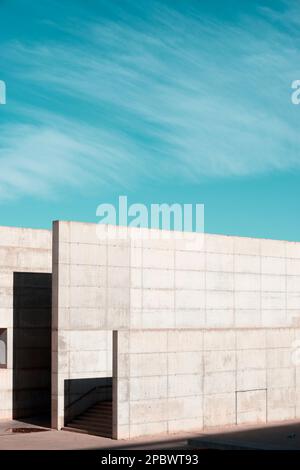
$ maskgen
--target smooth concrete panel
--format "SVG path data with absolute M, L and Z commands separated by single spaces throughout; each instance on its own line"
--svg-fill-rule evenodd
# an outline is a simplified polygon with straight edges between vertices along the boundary
M 293 361 L 293 340 L 300 335 L 300 330 L 289 328 L 266 328 L 252 329 L 230 328 L 221 330 L 190 329 L 172 330 L 125 330 L 115 331 L 113 344 L 114 356 L 113 370 L 114 378 L 114 437 L 119 438 L 129 438 L 161 432 L 190 431 L 206 428 L 239 424 L 262 423 L 295 418 L 299 408 L 298 402 L 300 382 L 297 365 Z M 276 342 L 282 347 L 275 347 Z
M 267 405 L 266 388 L 261 390 L 255 390 L 243 391 L 237 392 L 237 424 L 247 424 L 254 423 L 261 424 L 267 422 Z
M 53 319 L 55 327 L 60 331 L 151 329 L 223 329 L 260 328 L 267 327 L 271 329 L 300 325 L 300 283 L 298 286 L 300 251 L 297 243 L 203 234 L 196 234 L 192 245 L 186 233 L 180 240 L 171 239 L 169 232 L 165 231 L 106 226 L 71 222 L 55 222 L 53 232 Z M 202 358 L 203 367 L 208 373 L 231 372 L 236 360 L 239 380 L 243 388 L 256 382 L 251 370 L 265 370 L 267 358 L 261 355 L 262 343 L 245 336 L 245 344 L 251 344 L 252 356 L 243 344 L 240 334 L 240 350 L 209 350 Z M 72 350 L 62 343 L 53 353 L 54 358 L 60 354 L 69 365 Z M 80 372 L 69 367 L 67 380 Z M 257 383 L 264 383 L 261 374 L 257 371 Z M 107 358 L 112 354 L 111 346 L 107 345 Z M 54 394 L 53 400 L 56 410 L 59 402 Z M 243 367 L 249 368 L 249 373 L 242 375 Z M 106 372 L 107 376 L 112 374 L 109 364 Z M 266 337 L 267 346 L 273 340 Z M 8 281 L 4 275 L 3 282 L 6 286 Z M 122 238 L 114 237 L 115 233 L 121 234 Z M 160 348 L 166 344 L 163 339 Z M 60 389 L 58 396 L 63 395 Z M 64 414 L 61 408 L 58 413 Z
M 52 269 L 51 262 L 51 232 L 46 230 L 40 230 L 9 227 L 0 227 L 0 328 L 7 329 L 7 369 L 0 368 L 0 395 L 0 419 L 13 419 L 13 379 L 14 367 L 13 358 L 14 336 L 13 332 L 14 322 L 14 308 L 16 300 L 14 296 L 14 273 L 28 273 L 50 274 Z M 18 325 L 19 336 L 15 334 L 15 340 L 19 338 L 27 351 L 32 339 L 28 336 L 32 330 L 38 326 L 38 320 L 43 314 L 43 307 L 39 312 L 38 305 L 41 299 L 38 281 L 36 277 L 34 282 L 31 286 L 31 291 L 37 292 L 31 303 L 31 309 L 22 310 L 23 314 Z M 25 386 L 31 382 L 33 364 L 33 360 L 28 365 L 28 373 L 25 379 L 24 373 L 22 382 Z M 26 409 L 26 414 L 29 410 L 28 406 L 28 396 L 24 394 L 22 401 Z M 28 301 L 25 291 L 21 301 Z M 27 336 L 20 336 L 26 330 Z M 19 312 L 22 305 L 18 304 Z M 20 376 L 18 375 L 18 388 Z M 49 323 L 46 328 L 51 328 Z M 41 383 L 41 387 L 45 386 Z
M 175 242 L 170 237 L 171 232 L 145 229 L 125 228 L 70 222 L 58 222 L 54 224 L 56 250 L 59 255 L 57 259 L 58 285 L 59 308 L 87 308 L 89 315 L 94 316 L 99 312 L 98 324 L 107 329 L 134 327 L 148 328 L 167 327 L 198 328 L 202 326 L 209 328 L 240 327 L 270 327 L 294 325 L 299 321 L 297 314 L 300 304 L 300 284 L 296 282 L 299 261 L 297 243 L 203 234 L 195 234 L 201 241 L 201 250 L 192 250 L 184 247 L 185 237 Z M 121 233 L 124 238 L 115 237 L 116 231 Z M 137 237 L 140 231 L 143 235 L 143 239 Z M 105 236 L 98 236 L 99 229 Z

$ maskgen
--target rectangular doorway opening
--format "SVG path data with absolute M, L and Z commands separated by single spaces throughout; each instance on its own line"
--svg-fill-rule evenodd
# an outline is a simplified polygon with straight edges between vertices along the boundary
M 51 415 L 51 312 L 52 278 L 51 274 L 43 273 L 15 272 L 13 280 L 13 419 L 25 421 L 32 424 L 50 427 Z
M 102 378 L 70 379 L 64 381 L 64 424 L 67 429 L 76 429 L 83 432 L 111 438 L 112 436 L 112 377 L 104 377 Z

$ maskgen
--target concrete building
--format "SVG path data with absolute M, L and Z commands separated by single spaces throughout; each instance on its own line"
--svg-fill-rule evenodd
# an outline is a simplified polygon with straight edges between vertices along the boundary
M 109 236 L 111 227 L 71 222 L 54 222 L 52 236 L 49 231 L 8 228 L 0 228 L 0 418 L 26 418 L 49 413 L 54 428 L 68 427 L 121 439 L 152 434 L 199 430 L 215 426 L 248 423 L 261 423 L 300 418 L 300 243 L 203 234 L 195 234 L 192 244 L 187 233 L 178 239 L 160 231 L 121 228 L 122 237 Z

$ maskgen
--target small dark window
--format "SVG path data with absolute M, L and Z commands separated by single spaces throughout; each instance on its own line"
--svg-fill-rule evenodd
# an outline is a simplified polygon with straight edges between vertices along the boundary
M 6 368 L 7 366 L 7 329 L 1 329 L 0 327 L 0 368 Z

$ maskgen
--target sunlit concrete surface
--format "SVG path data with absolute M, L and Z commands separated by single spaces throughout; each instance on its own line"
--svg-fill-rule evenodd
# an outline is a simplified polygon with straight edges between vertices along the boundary
M 165 435 L 151 436 L 119 441 L 91 435 L 62 431 L 51 430 L 29 434 L 14 434 L 8 433 L 4 434 L 3 429 L 11 428 L 12 422 L 1 423 L 0 430 L 0 450 L 47 450 L 114 449 L 124 450 L 131 449 L 230 449 L 300 450 L 300 421 L 293 421 L 275 422 L 270 425 L 258 426 L 252 425 L 244 426 L 224 427 L 199 433 L 194 432 L 176 433 Z
M 293 349 L 298 338 L 300 306 L 300 244 L 291 242 L 202 234 L 196 234 L 193 244 L 184 236 L 180 239 L 152 239 L 148 230 L 144 229 L 145 238 L 135 237 L 136 229 L 130 228 L 123 239 L 101 236 L 95 224 L 68 222 L 55 222 L 53 228 L 53 320 L 55 324 L 52 361 L 57 365 L 52 377 L 52 427 L 62 428 L 64 420 L 64 381 L 86 376 L 112 376 L 112 348 L 117 348 L 118 354 L 114 369 L 114 437 L 126 438 L 157 433 L 198 430 L 208 427 L 256 422 L 263 423 L 279 419 L 297 419 L 299 415 L 299 374 L 292 360 Z M 175 338 L 181 330 L 182 340 L 175 341 L 173 350 L 165 351 L 166 338 L 173 329 Z M 125 330 L 130 337 L 141 338 L 133 341 L 135 355 L 127 351 Z M 117 331 L 121 340 L 116 346 L 111 340 L 111 330 Z M 209 344 L 202 344 L 202 337 L 209 338 Z M 128 361 L 132 361 L 128 376 L 126 370 Z M 110 229 L 104 226 L 98 229 L 104 233 Z M 149 356 L 145 347 L 151 347 Z M 194 349 L 184 350 L 185 345 Z
M 144 436 L 172 434 L 178 432 L 201 432 L 211 427 L 217 429 L 223 426 L 271 423 L 278 420 L 297 420 L 300 416 L 300 381 L 299 377 L 300 345 L 300 243 L 205 234 L 182 234 L 178 239 L 166 231 L 142 229 L 143 237 L 136 236 L 140 229 L 119 228 L 118 237 L 111 236 L 111 226 L 73 222 L 54 222 L 52 236 L 49 231 L 0 227 L 0 302 L 1 362 L 4 356 L 3 345 L 7 332 L 7 364 L 0 366 L 0 420 L 15 418 L 30 420 L 36 414 L 50 413 L 50 393 L 52 428 L 59 429 L 65 426 L 81 428 L 89 426 L 88 432 L 100 433 L 98 423 L 103 417 L 102 434 L 125 440 Z M 96 389 L 97 395 L 90 395 Z
M 14 412 L 22 411 L 29 413 L 33 399 L 36 403 L 43 398 L 42 394 L 31 388 L 32 381 L 33 369 L 43 368 L 42 362 L 38 363 L 39 359 L 43 360 L 42 349 L 39 355 L 37 351 L 32 351 L 30 347 L 30 337 L 33 332 L 36 341 L 43 341 L 43 324 L 41 328 L 41 319 L 45 311 L 40 302 L 41 296 L 32 293 L 44 292 L 43 285 L 41 285 L 39 275 L 52 274 L 52 240 L 50 231 L 9 227 L 0 227 L 0 328 L 7 329 L 7 366 L 0 369 L 0 419 L 12 419 Z M 36 388 L 44 388 L 49 380 L 42 373 L 35 377 Z M 21 339 L 19 343 L 23 348 L 15 348 L 18 332 Z M 23 293 L 21 302 L 18 293 L 21 289 Z M 51 328 L 50 321 L 47 326 Z M 27 315 L 21 315 L 23 311 Z M 48 318 L 51 319 L 51 311 Z M 28 359 L 31 363 L 25 363 Z M 17 368 L 20 373 L 16 374 Z M 33 277 L 32 273 L 37 273 Z
M 299 393 L 299 366 L 293 363 L 291 345 L 300 339 L 300 328 L 274 328 L 238 329 L 188 330 L 125 330 L 114 333 L 114 370 L 115 394 L 114 399 L 116 426 L 118 431 L 117 438 L 127 438 L 156 433 L 198 430 L 227 425 L 258 423 L 262 424 L 278 420 L 300 418 Z

